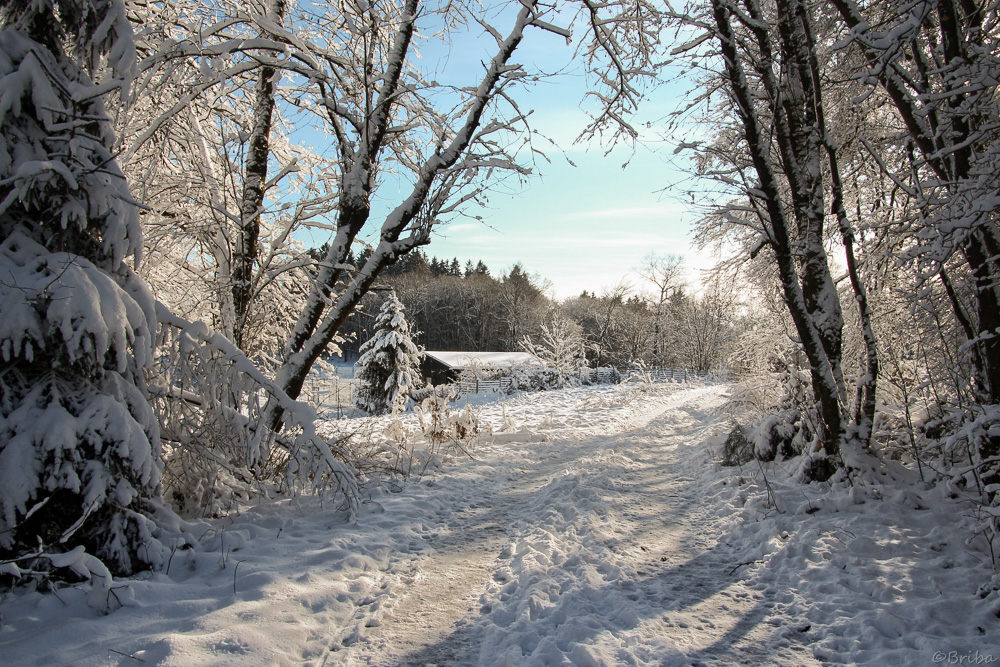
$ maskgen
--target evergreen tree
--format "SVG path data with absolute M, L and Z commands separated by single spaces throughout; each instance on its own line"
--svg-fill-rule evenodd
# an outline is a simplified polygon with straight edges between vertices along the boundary
M 382 306 L 375 323 L 375 331 L 371 339 L 361 347 L 361 355 L 357 363 L 358 371 L 356 375 L 355 402 L 362 409 L 372 414 L 380 414 L 403 407 L 411 391 L 419 383 L 419 368 L 422 352 L 413 341 L 409 323 L 405 316 L 403 306 L 393 291 Z
M 4 4 L 0 36 L 0 257 L 0 505 L 0 560 L 83 549 L 100 559 L 115 573 L 124 574 L 159 563 L 163 553 L 149 517 L 163 508 L 160 499 L 161 464 L 159 429 L 147 398 L 142 369 L 151 362 L 155 317 L 153 297 L 126 262 L 139 263 L 142 244 L 138 213 L 114 157 L 112 128 L 102 99 L 117 86 L 123 96 L 136 62 L 130 24 L 118 0 L 61 0 L 57 3 L 18 0 Z M 99 70 L 115 77 L 96 84 L 91 78 Z

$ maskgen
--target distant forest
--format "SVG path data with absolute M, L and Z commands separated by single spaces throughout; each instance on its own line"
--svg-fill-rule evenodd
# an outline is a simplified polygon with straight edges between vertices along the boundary
M 527 341 L 538 341 L 544 327 L 553 328 L 557 322 L 568 327 L 567 332 L 583 339 L 589 365 L 626 368 L 638 365 L 674 367 L 708 371 L 726 361 L 736 316 L 732 302 L 721 300 L 718 289 L 698 296 L 679 281 L 681 263 L 678 257 L 649 257 L 642 273 L 647 279 L 637 286 L 622 282 L 599 293 L 584 291 L 578 296 L 559 301 L 553 298 L 544 277 L 531 273 L 520 263 L 495 276 L 482 260 L 440 259 L 417 249 L 384 270 L 378 287 L 368 294 L 342 330 L 345 340 L 339 344 L 346 361 L 356 360 L 359 348 L 372 334 L 374 318 L 390 290 L 395 292 L 404 306 L 407 319 L 418 333 L 414 340 L 425 349 L 447 351 L 522 351 Z M 370 251 L 365 249 L 351 263 L 364 264 Z M 321 257 L 325 247 L 310 252 L 315 257 Z

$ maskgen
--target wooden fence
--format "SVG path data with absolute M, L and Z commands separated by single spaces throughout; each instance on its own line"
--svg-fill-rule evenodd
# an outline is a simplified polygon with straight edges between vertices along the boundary
M 466 379 L 458 381 L 455 385 L 459 395 L 465 395 L 474 394 L 482 392 L 494 392 L 505 393 L 510 387 L 512 380 L 508 377 L 494 379 Z
M 629 376 L 634 378 L 641 379 L 647 378 L 651 380 L 660 381 L 687 382 L 707 378 L 710 373 L 700 371 L 679 369 L 663 368 L 649 368 L 647 369 L 637 369 L 630 371 Z

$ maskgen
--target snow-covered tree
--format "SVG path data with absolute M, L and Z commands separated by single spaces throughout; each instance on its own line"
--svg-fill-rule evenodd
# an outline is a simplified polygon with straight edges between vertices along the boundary
M 875 96 L 894 112 L 900 132 L 907 140 L 900 146 L 866 136 L 866 147 L 882 172 L 898 186 L 909 205 L 904 258 L 921 268 L 920 293 L 930 293 L 929 282 L 939 282 L 967 342 L 961 350 L 972 366 L 972 389 L 977 403 L 1000 404 L 1000 265 L 1000 228 L 997 224 L 996 205 L 1000 174 L 1000 132 L 997 88 L 1000 75 L 997 40 L 1000 17 L 996 5 L 948 0 L 876 3 L 836 0 L 832 4 L 842 20 L 852 54 L 864 58 L 856 78 L 870 87 L 864 94 Z M 985 480 L 1000 482 L 1000 471 L 994 462 L 1000 454 L 1000 436 L 982 437 L 977 454 Z
M 406 319 L 403 306 L 394 293 L 390 293 L 376 318 L 374 335 L 361 347 L 361 355 L 357 363 L 355 402 L 362 409 L 372 414 L 380 414 L 403 407 L 411 392 L 419 384 L 419 367 L 422 354 L 413 341 L 409 323 Z
M 127 91 L 135 63 L 131 27 L 118 0 L 62 0 L 56 3 L 14 0 L 4 6 L 0 36 L 0 332 L 0 559 L 15 559 L 44 552 L 57 553 L 83 547 L 117 573 L 127 573 L 159 563 L 163 552 L 150 517 L 163 508 L 159 500 L 161 471 L 159 430 L 147 398 L 143 369 L 150 363 L 155 315 L 153 297 L 128 264 L 139 264 L 142 242 L 137 210 L 112 152 L 113 136 L 103 98 L 113 91 Z M 91 79 L 98 70 L 108 74 L 103 82 Z
M 525 336 L 521 344 L 523 350 L 535 356 L 557 372 L 557 381 L 559 386 L 564 386 L 574 378 L 579 378 L 580 370 L 587 366 L 582 328 L 568 317 L 554 309 L 550 314 L 550 324 L 541 324 L 541 333 L 534 339 Z
M 184 319 L 206 321 L 255 360 L 275 355 L 302 307 L 311 279 L 312 260 L 295 238 L 330 211 L 337 194 L 323 179 L 335 166 L 309 147 L 295 143 L 290 135 L 295 107 L 290 98 L 300 98 L 304 92 L 285 80 L 298 51 L 283 53 L 281 21 L 287 7 L 279 0 L 255 9 L 229 0 L 209 5 L 196 0 L 165 3 L 128 3 L 130 17 L 137 26 L 136 44 L 142 65 L 127 113 L 119 114 L 123 167 L 135 197 L 145 206 L 141 216 L 149 259 L 142 269 L 160 300 Z
M 411 251 L 430 242 L 434 228 L 486 199 L 487 193 L 505 179 L 527 175 L 534 151 L 528 114 L 519 107 L 516 91 L 541 73 L 517 62 L 516 53 L 524 38 L 541 39 L 544 32 L 567 40 L 572 32 L 556 24 L 572 17 L 570 9 L 535 0 L 510 4 L 497 13 L 464 3 L 399 0 L 384 3 L 340 2 L 321 20 L 325 31 L 338 30 L 321 59 L 336 66 L 334 76 L 315 80 L 321 94 L 312 108 L 324 118 L 340 156 L 336 229 L 302 313 L 283 347 L 283 364 L 274 377 L 291 397 L 298 396 L 307 373 L 384 269 Z M 636 135 L 628 122 L 639 96 L 636 81 L 652 71 L 650 46 L 659 36 L 651 5 L 617 0 L 607 3 L 580 2 L 578 12 L 584 35 L 579 42 L 589 68 L 598 73 L 593 130 L 610 129 L 607 136 Z M 474 25 L 483 27 L 489 47 L 472 58 L 483 64 L 478 77 L 454 86 L 441 84 L 448 73 L 417 68 L 418 43 L 427 28 L 444 33 Z M 398 204 L 385 217 L 372 218 L 372 200 L 384 176 L 396 172 L 407 185 L 391 199 Z M 346 263 L 354 243 L 366 236 L 379 239 L 363 266 Z M 524 332 L 518 332 L 509 339 L 513 348 Z M 275 424 L 281 420 L 280 409 L 274 412 Z
M 750 258 L 763 254 L 771 261 L 798 340 L 809 362 L 815 402 L 821 418 L 813 475 L 830 475 L 845 449 L 856 451 L 869 445 L 875 413 L 878 361 L 867 288 L 862 279 L 855 245 L 857 212 L 848 213 L 841 160 L 843 155 L 826 105 L 831 96 L 821 72 L 827 63 L 826 39 L 835 35 L 819 34 L 812 8 L 799 0 L 747 3 L 746 7 L 724 0 L 712 0 L 710 11 L 696 20 L 684 17 L 686 24 L 708 27 L 708 35 L 677 50 L 695 49 L 712 36 L 714 53 L 704 54 L 717 64 L 712 92 L 725 91 L 726 102 L 716 108 L 721 115 L 710 146 L 702 154 L 701 168 L 739 195 L 707 217 L 703 225 L 738 230 L 753 237 L 747 239 Z M 864 364 L 857 376 L 853 411 L 844 368 L 844 336 L 845 310 L 833 275 L 827 243 L 837 230 L 865 347 Z
M 665 341 L 666 333 L 665 319 L 668 308 L 668 301 L 672 293 L 680 290 L 683 286 L 682 280 L 683 258 L 678 255 L 659 255 L 651 253 L 644 258 L 639 274 L 655 288 L 653 292 L 654 315 L 650 359 L 653 365 L 662 366 L 667 353 Z

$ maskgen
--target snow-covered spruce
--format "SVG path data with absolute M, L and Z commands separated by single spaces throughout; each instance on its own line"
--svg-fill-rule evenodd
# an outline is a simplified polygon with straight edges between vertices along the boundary
M 60 567 L 60 552 L 92 553 L 116 573 L 129 573 L 161 562 L 164 549 L 154 537 L 155 526 L 150 517 L 163 509 L 159 494 L 161 470 L 158 426 L 147 399 L 142 370 L 151 359 L 151 332 L 155 323 L 152 295 L 124 262 L 139 259 L 142 242 L 137 212 L 110 149 L 113 140 L 102 97 L 128 80 L 134 60 L 130 27 L 120 3 L 94 0 L 61 1 L 57 14 L 50 3 L 18 3 L 6 6 L 0 38 L 0 321 L 0 563 L 50 554 L 32 567 Z M 119 78 L 96 85 L 80 64 L 94 71 L 101 68 Z M 70 568 L 78 573 L 108 571 L 96 566 Z
M 405 316 L 404 308 L 393 291 L 383 304 L 375 322 L 375 331 L 371 339 L 362 346 L 358 366 L 355 402 L 362 409 L 372 414 L 381 414 L 402 407 L 419 381 L 418 372 L 422 353 L 412 340 L 410 326 Z

